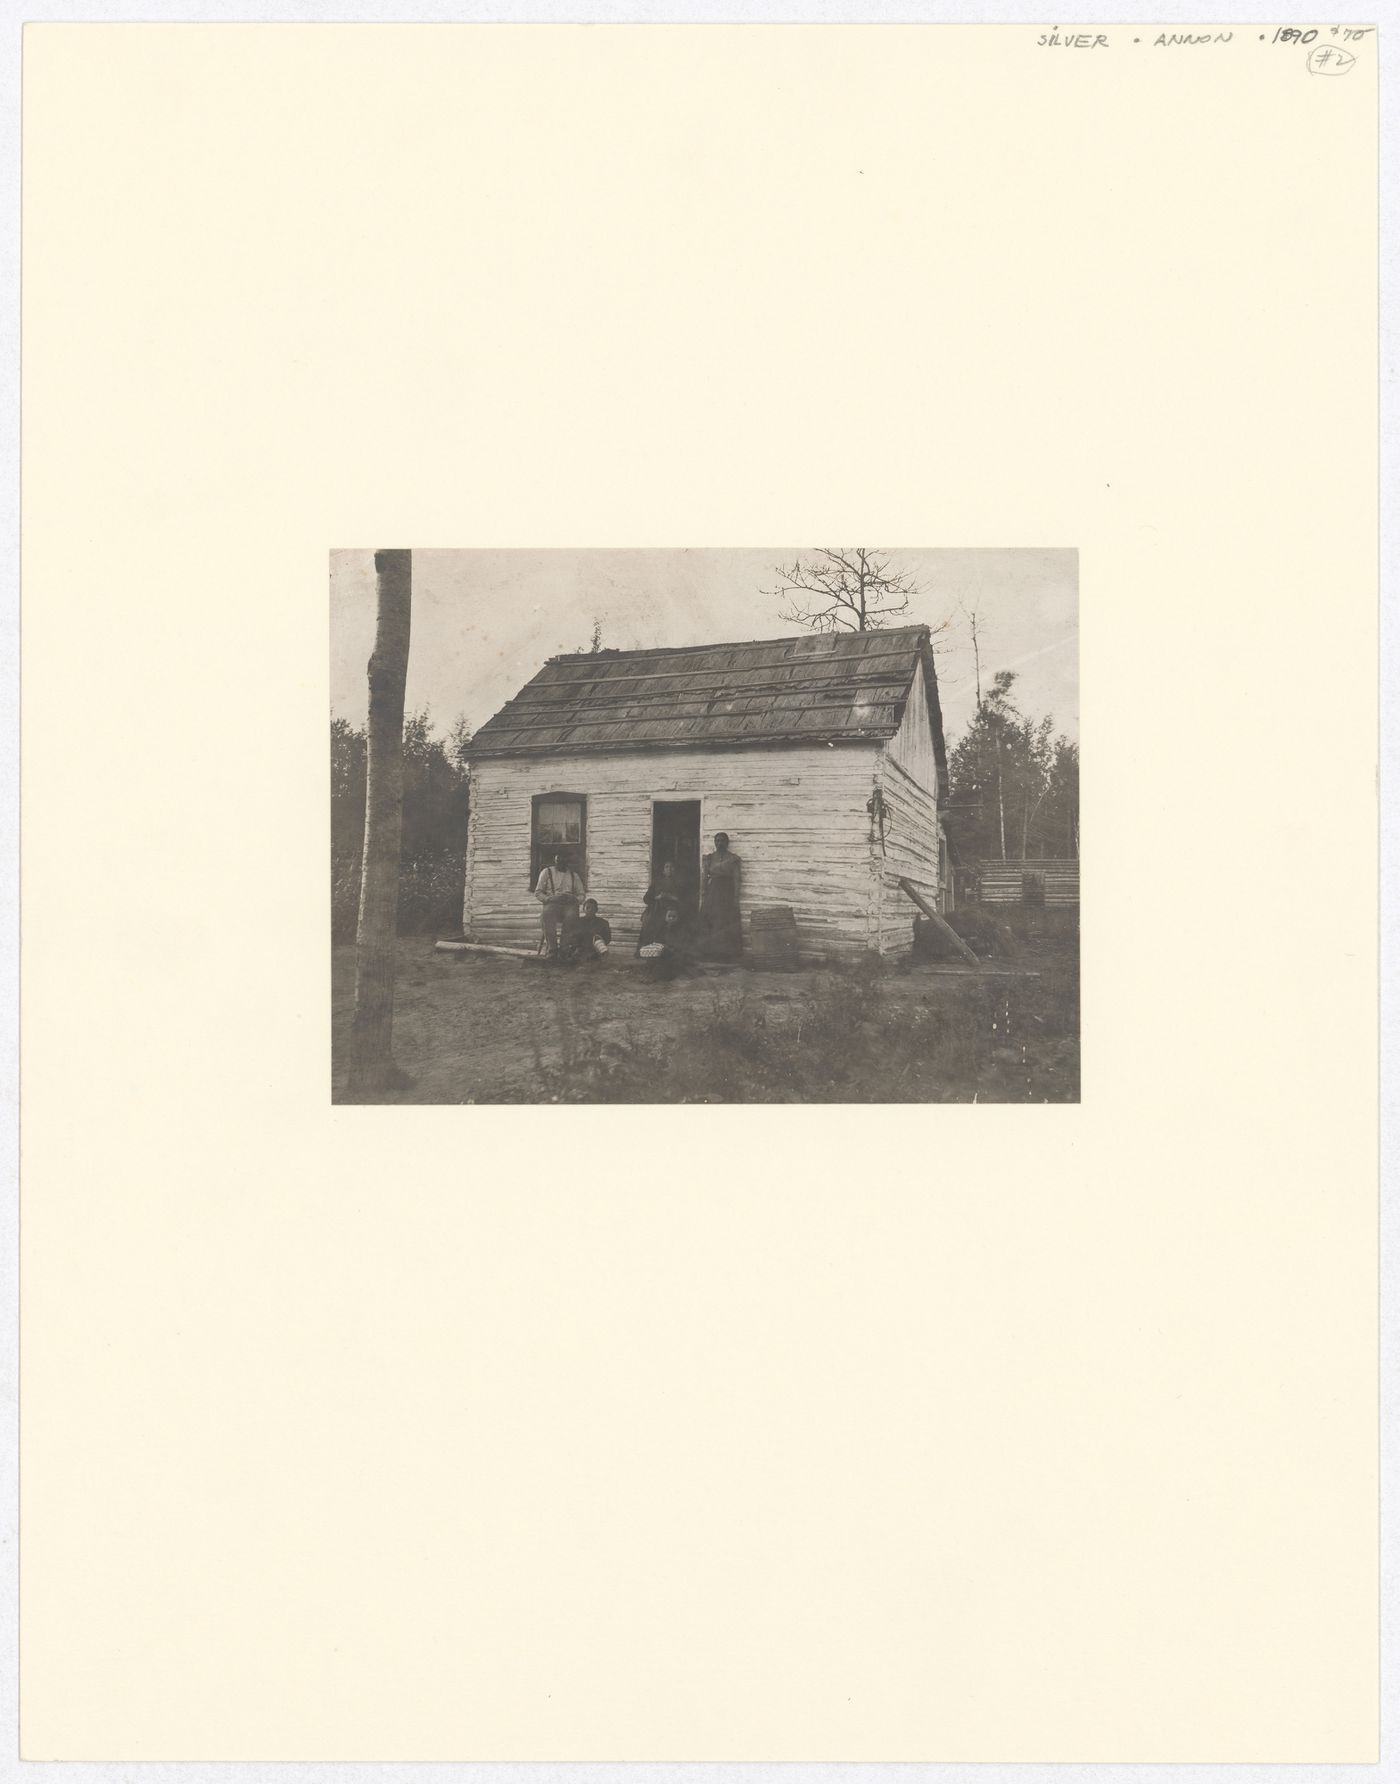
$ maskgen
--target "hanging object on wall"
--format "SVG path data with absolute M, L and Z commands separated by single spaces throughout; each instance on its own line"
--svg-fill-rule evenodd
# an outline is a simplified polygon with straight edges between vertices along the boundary
M 870 840 L 873 845 L 878 838 L 881 855 L 886 853 L 885 841 L 887 828 L 891 822 L 881 789 L 877 785 L 866 807 L 871 816 Z

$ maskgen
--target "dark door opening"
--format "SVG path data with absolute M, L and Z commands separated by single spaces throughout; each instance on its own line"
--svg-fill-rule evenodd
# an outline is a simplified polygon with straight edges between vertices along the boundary
M 700 843 L 701 801 L 657 801 L 653 803 L 652 872 L 653 881 L 658 878 L 665 863 L 673 863 L 684 910 L 693 917 L 697 911 L 700 885 Z

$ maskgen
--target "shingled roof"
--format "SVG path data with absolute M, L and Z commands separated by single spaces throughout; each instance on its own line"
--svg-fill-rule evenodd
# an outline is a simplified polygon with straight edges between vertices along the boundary
M 940 769 L 943 755 L 938 699 L 927 626 L 878 631 L 824 634 L 669 649 L 600 652 L 553 657 L 515 698 L 475 733 L 469 754 L 476 759 L 687 748 L 883 740 L 897 731 L 917 667 L 925 663 Z

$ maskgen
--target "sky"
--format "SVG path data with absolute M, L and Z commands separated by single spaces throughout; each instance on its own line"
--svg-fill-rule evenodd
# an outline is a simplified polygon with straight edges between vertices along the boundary
M 512 698 L 550 656 L 587 648 L 595 617 L 601 624 L 603 647 L 628 649 L 801 635 L 803 629 L 783 619 L 776 596 L 777 567 L 807 553 L 808 548 L 545 551 L 517 550 L 413 550 L 412 639 L 406 692 L 409 712 L 428 708 L 439 733 L 463 713 L 474 730 Z M 965 609 L 977 615 L 983 688 L 998 669 L 1015 670 L 1017 702 L 1030 717 L 1052 714 L 1057 732 L 1078 739 L 1077 553 L 1071 549 L 884 549 L 892 568 L 909 573 L 918 590 L 902 623 L 949 624 L 934 640 L 946 737 L 954 744 L 975 710 L 974 660 Z M 331 553 L 331 712 L 360 726 L 366 713 L 366 665 L 373 644 L 376 594 L 372 549 Z

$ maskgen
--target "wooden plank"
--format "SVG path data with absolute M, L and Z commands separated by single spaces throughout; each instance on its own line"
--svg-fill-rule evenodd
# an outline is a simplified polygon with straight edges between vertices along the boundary
M 970 964 L 980 966 L 979 957 L 934 908 L 930 906 L 908 879 L 901 877 L 898 882 L 899 886 L 943 935 L 952 942 L 960 956 Z
M 436 950 L 457 953 L 471 953 L 508 956 L 521 959 L 534 960 L 537 956 L 538 950 L 528 950 L 461 941 L 439 940 L 434 945 Z

